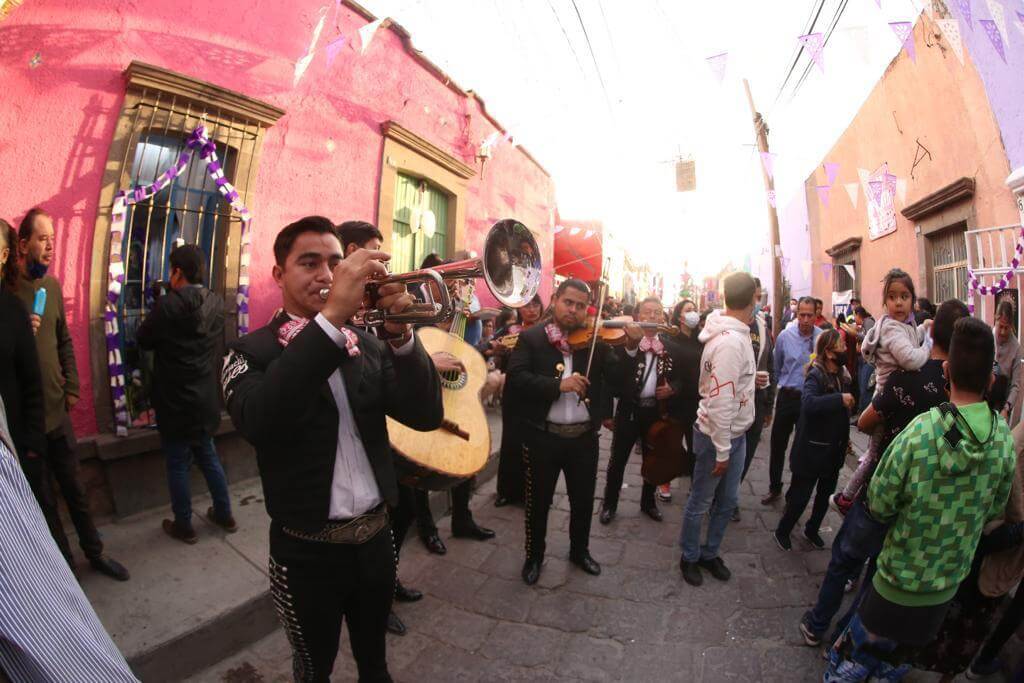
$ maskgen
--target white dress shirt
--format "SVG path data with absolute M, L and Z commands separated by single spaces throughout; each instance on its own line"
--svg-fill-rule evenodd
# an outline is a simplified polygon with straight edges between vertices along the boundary
M 338 434 L 335 465 L 332 480 L 329 511 L 329 519 L 348 519 L 365 513 L 380 504 L 383 500 L 351 409 L 340 369 L 336 369 L 327 380 L 338 411 Z M 320 313 L 313 319 L 338 346 L 344 348 L 347 342 L 346 336 Z M 407 343 L 394 351 L 398 355 L 410 354 L 415 342 L 411 338 Z
M 644 371 L 646 373 L 646 380 L 639 397 L 640 399 L 654 398 L 656 394 L 657 382 L 657 371 L 656 367 L 652 367 L 652 363 L 657 363 L 657 358 L 652 351 L 647 351 L 645 360 Z M 625 350 L 630 357 L 635 357 L 639 349 L 627 349 Z
M 552 405 L 547 418 L 549 422 L 557 424 L 575 424 L 587 422 L 591 419 L 586 404 L 580 401 L 578 396 L 575 392 L 563 393 Z M 563 380 L 573 375 L 572 356 L 563 354 L 563 361 L 564 369 L 562 375 Z

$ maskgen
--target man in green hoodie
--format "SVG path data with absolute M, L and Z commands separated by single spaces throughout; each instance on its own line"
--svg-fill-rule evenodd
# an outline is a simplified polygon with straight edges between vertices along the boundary
M 889 445 L 871 481 L 868 497 L 871 516 L 890 524 L 872 583 L 858 611 L 830 651 L 824 681 L 900 680 L 908 670 L 907 653 L 932 641 L 962 580 L 967 576 L 984 524 L 1000 516 L 1008 500 L 1016 459 L 1012 438 L 1005 421 L 992 411 L 983 398 L 992 380 L 994 341 L 991 329 L 978 319 L 967 317 L 956 321 L 944 371 L 949 383 L 950 401 L 915 418 Z

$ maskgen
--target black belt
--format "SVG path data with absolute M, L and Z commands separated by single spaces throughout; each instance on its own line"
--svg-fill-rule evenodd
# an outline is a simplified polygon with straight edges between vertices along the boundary
M 577 438 L 586 434 L 593 430 L 593 426 L 591 422 L 585 422 L 569 424 L 561 424 L 547 421 L 541 424 L 530 422 L 529 424 L 540 431 L 564 438 Z
M 299 531 L 282 526 L 282 531 L 288 535 L 301 540 L 338 544 L 362 544 L 372 539 L 388 525 L 388 515 L 386 505 L 382 503 L 371 510 L 361 515 L 345 520 L 331 520 L 320 529 L 312 532 Z

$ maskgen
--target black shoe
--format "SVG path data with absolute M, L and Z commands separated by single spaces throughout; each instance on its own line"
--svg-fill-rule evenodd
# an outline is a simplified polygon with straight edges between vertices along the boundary
M 489 540 L 497 536 L 493 530 L 479 526 L 471 519 L 467 522 L 452 525 L 452 533 L 455 538 L 469 538 L 480 541 Z
M 525 583 L 532 586 L 538 582 L 541 571 L 542 561 L 538 559 L 534 559 L 528 558 L 525 562 L 522 571 L 522 577 Z
M 615 508 L 602 507 L 599 517 L 599 521 L 602 525 L 606 525 L 610 523 L 616 516 L 616 512 Z
M 813 545 L 816 549 L 821 550 L 825 548 L 825 542 L 817 531 L 811 531 L 805 529 L 803 534 L 805 539 Z
M 761 505 L 769 505 L 782 497 L 782 490 L 780 489 L 777 490 L 771 489 L 768 494 L 764 496 L 761 500 Z
M 680 570 L 685 581 L 692 586 L 700 586 L 703 582 L 703 577 L 699 567 L 698 563 L 688 562 L 681 558 L 679 565 Z
M 130 577 L 128 570 L 118 562 L 108 556 L 102 555 L 95 558 L 90 558 L 89 562 L 92 567 L 99 572 L 119 581 L 128 581 Z
M 570 561 L 579 567 L 585 572 L 595 576 L 600 575 L 601 569 L 600 565 L 592 557 L 589 552 L 585 552 L 578 555 L 570 556 Z
M 207 517 L 210 521 L 223 529 L 229 533 L 234 533 L 238 531 L 238 526 L 233 516 L 222 517 L 217 515 L 213 507 L 209 507 L 207 513 Z
M 641 512 L 654 521 L 659 522 L 663 521 L 663 515 L 656 505 L 652 503 L 651 505 L 641 507 Z
M 407 628 L 398 616 L 394 612 L 390 612 L 388 616 L 387 625 L 387 631 L 392 634 L 400 636 L 404 636 L 407 632 Z
M 445 555 L 447 551 L 446 546 L 436 532 L 428 536 L 421 536 L 421 539 L 428 551 L 434 554 L 441 555 Z
M 785 551 L 790 551 L 792 548 L 792 544 L 790 536 L 781 534 L 778 530 L 772 531 L 772 536 L 779 548 Z
M 395 600 L 406 603 L 418 601 L 423 598 L 422 592 L 405 587 L 400 581 L 396 581 L 395 592 Z
M 731 571 L 725 565 L 724 561 L 719 556 L 709 560 L 699 560 L 698 565 L 709 572 L 716 579 L 720 581 L 728 581 L 731 577 Z
M 175 521 L 164 519 L 162 523 L 162 528 L 165 533 L 173 538 L 190 545 L 197 543 L 198 539 L 193 527 L 190 525 L 186 526 L 180 525 Z

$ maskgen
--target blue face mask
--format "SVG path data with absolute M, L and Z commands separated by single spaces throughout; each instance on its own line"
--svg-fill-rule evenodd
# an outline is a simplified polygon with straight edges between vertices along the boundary
M 26 269 L 27 273 L 32 280 L 40 279 L 46 275 L 48 269 L 47 266 L 41 263 L 33 261 L 27 264 Z

